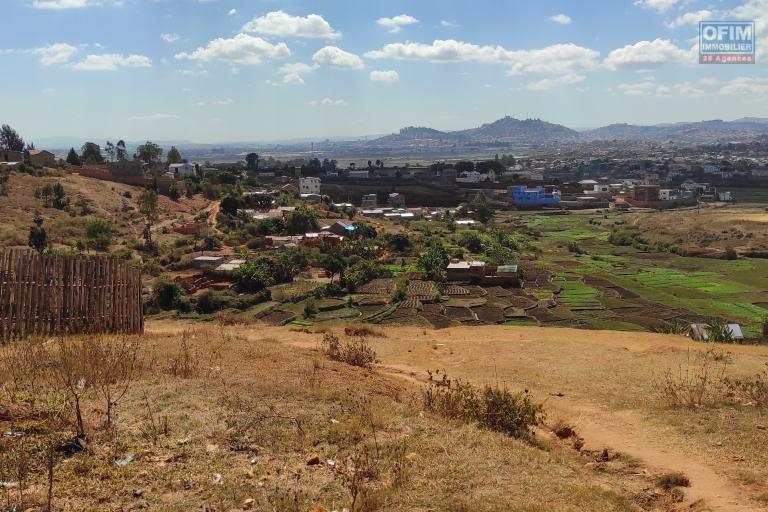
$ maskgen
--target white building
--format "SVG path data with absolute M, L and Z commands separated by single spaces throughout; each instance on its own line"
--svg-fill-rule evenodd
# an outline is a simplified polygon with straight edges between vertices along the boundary
M 168 168 L 168 174 L 177 174 L 180 176 L 195 175 L 195 166 L 186 162 L 184 163 L 174 164 L 170 164 Z
M 349 170 L 348 173 L 348 177 L 351 179 L 367 179 L 371 176 L 368 170 Z
M 456 182 L 461 183 L 471 183 L 492 182 L 496 182 L 496 176 L 495 171 L 489 170 L 487 174 L 485 174 L 475 171 L 466 171 L 459 174 L 456 179 Z
M 299 192 L 301 195 L 308 194 L 315 194 L 319 195 L 320 193 L 321 179 L 317 177 L 304 177 L 299 179 Z

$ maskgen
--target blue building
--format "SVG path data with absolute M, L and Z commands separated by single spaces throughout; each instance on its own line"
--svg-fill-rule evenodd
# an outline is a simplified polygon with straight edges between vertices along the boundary
M 514 205 L 519 208 L 540 208 L 546 206 L 559 206 L 560 202 L 560 196 L 558 191 L 554 190 L 547 192 L 545 187 L 541 186 L 533 188 L 529 188 L 525 186 L 511 186 L 508 190 L 509 197 Z

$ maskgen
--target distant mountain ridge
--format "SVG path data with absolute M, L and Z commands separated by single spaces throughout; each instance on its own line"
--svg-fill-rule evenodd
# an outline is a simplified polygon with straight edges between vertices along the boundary
M 613 124 L 597 128 L 578 131 L 559 124 L 550 123 L 539 119 L 527 119 L 521 120 L 506 116 L 493 122 L 484 124 L 476 128 L 454 131 L 442 131 L 426 127 L 408 127 L 401 129 L 399 133 L 377 138 L 368 143 L 373 146 L 428 145 L 443 143 L 491 143 L 532 144 L 566 142 L 583 142 L 609 140 L 705 143 L 732 140 L 749 140 L 768 135 L 768 118 L 746 117 L 732 121 L 716 120 L 649 125 L 636 125 L 624 123 Z

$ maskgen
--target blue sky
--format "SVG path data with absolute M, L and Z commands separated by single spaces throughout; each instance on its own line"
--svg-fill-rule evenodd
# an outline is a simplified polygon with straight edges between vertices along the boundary
M 506 115 L 536 117 L 574 127 L 590 127 L 616 122 L 643 124 L 768 115 L 768 0 L 547 0 L 527 1 L 451 0 L 374 1 L 348 0 L 3 0 L 3 29 L 0 39 L 0 64 L 5 72 L 0 88 L 5 99 L 0 120 L 17 128 L 28 139 L 56 136 L 222 142 L 388 133 L 411 124 L 449 130 L 475 126 Z M 757 63 L 753 65 L 701 65 L 696 62 L 698 20 L 745 19 L 757 21 Z

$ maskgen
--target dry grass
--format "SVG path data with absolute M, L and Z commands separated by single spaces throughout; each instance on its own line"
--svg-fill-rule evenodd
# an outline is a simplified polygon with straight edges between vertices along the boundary
M 88 435 L 86 449 L 69 457 L 57 452 L 53 465 L 52 500 L 54 510 L 122 510 L 140 508 L 152 510 L 231 510 L 245 505 L 254 510 L 301 510 L 354 508 L 354 510 L 431 510 L 622 511 L 636 510 L 637 497 L 650 482 L 636 473 L 594 472 L 584 466 L 582 455 L 542 439 L 540 448 L 469 424 L 423 413 L 417 386 L 334 361 L 318 361 L 316 350 L 287 346 L 281 338 L 304 335 L 277 328 L 247 338 L 237 327 L 205 326 L 189 330 L 187 325 L 150 324 L 149 333 L 140 339 L 143 362 L 118 406 L 118 412 L 109 428 L 104 423 L 103 401 L 97 393 L 85 392 L 81 398 L 84 428 Z M 3 387 L 0 430 L 20 433 L 0 438 L 3 472 L 0 479 L 9 483 L 3 503 L 44 510 L 47 502 L 47 447 L 77 433 L 65 397 L 52 392 L 43 402 L 42 389 Z M 28 352 L 16 345 L 0 349 L 2 354 Z M 5 364 L 0 377 L 6 385 L 14 381 Z M 34 350 L 55 350 L 51 344 L 38 344 Z M 11 388 L 17 393 L 13 403 L 8 394 Z

